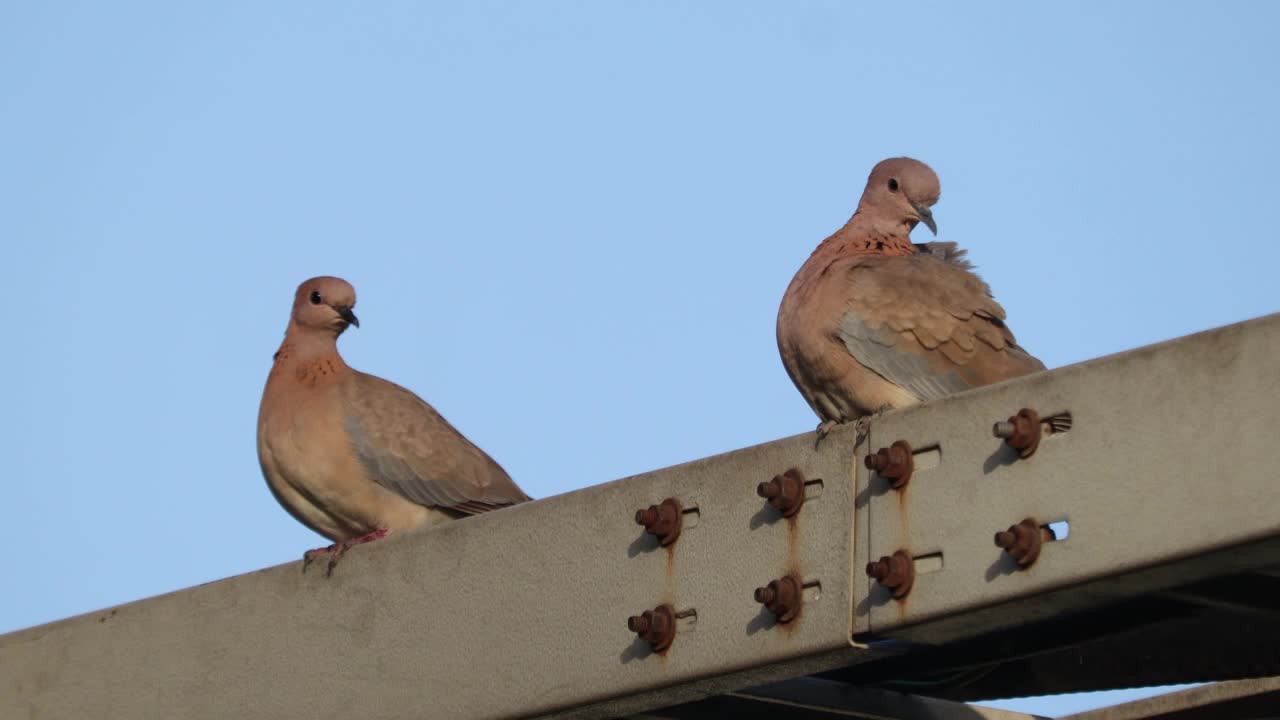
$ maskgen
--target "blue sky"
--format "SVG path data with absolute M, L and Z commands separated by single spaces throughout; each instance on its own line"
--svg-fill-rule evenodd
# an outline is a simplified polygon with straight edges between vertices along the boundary
M 1280 5 L 1257 3 L 751 3 L 312 3 L 0 3 L 0 233 L 9 319 L 0 370 L 8 380 L 0 423 L 0 467 L 9 525 L 0 632 L 295 559 L 318 540 L 276 505 L 261 478 L 253 445 L 258 398 L 297 283 L 313 274 L 339 274 L 357 286 L 362 326 L 339 345 L 350 364 L 417 390 L 538 498 L 811 429 L 816 421 L 777 360 L 773 322 L 782 290 L 815 245 L 847 219 L 876 160 L 905 153 L 930 163 L 941 177 L 940 238 L 962 243 L 1007 310 L 1020 341 L 1053 367 L 1280 310 L 1274 282 L 1280 46 L 1273 41 Z M 1062 713 L 1074 707 L 1056 699 L 1015 706 Z

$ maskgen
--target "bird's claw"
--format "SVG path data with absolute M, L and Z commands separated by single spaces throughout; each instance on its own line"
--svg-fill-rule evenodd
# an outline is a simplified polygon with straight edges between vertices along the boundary
M 867 415 L 859 418 L 855 423 L 856 436 L 855 441 L 855 447 L 860 446 L 863 441 L 868 437 L 871 429 L 872 419 L 872 415 Z
M 818 424 L 816 431 L 815 449 L 819 446 L 823 439 L 836 427 L 840 424 L 838 421 L 832 420 L 827 420 Z
M 329 559 L 325 571 L 325 577 L 330 577 L 334 568 L 345 549 L 345 543 L 340 542 L 326 547 L 312 549 L 305 552 L 303 558 L 302 572 L 305 573 L 310 564 L 322 555 L 328 555 Z
M 354 538 L 340 541 L 327 547 L 309 550 L 304 553 L 302 570 L 304 574 L 311 562 L 321 555 L 328 555 L 329 557 L 325 572 L 325 578 L 331 577 L 334 568 L 342 556 L 349 547 L 381 539 L 387 535 L 388 529 L 378 529 L 364 535 Z
M 873 415 L 865 415 L 854 421 L 854 426 L 856 430 L 855 447 L 860 446 L 870 433 Z M 835 420 L 827 420 L 822 422 L 817 426 L 816 431 L 815 449 L 819 446 L 822 440 L 826 438 L 828 434 L 842 423 Z

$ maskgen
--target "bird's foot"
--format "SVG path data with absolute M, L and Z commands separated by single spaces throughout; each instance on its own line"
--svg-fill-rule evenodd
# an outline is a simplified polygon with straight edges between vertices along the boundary
M 322 555 L 327 555 L 340 554 L 339 544 L 334 544 L 329 546 L 307 550 L 303 556 L 302 572 L 305 573 L 310 564 Z M 326 574 L 327 577 L 331 572 L 332 564 Z
M 855 441 L 855 448 L 861 445 L 869 436 L 871 430 L 873 418 L 876 418 L 892 408 L 887 404 L 881 406 L 876 412 L 862 416 L 855 421 L 856 434 Z
M 855 447 L 860 446 L 864 440 L 868 437 L 871 429 L 873 415 L 866 415 L 859 418 L 855 423 L 856 434 L 855 441 Z
M 330 577 L 334 568 L 347 549 L 353 546 L 370 542 L 383 538 L 389 533 L 387 529 L 378 529 L 364 535 L 341 541 L 326 547 L 309 550 L 304 553 L 302 570 L 305 574 L 308 565 L 322 555 L 328 555 L 328 561 L 324 577 Z
M 860 446 L 869 435 L 873 417 L 878 416 L 884 409 L 879 412 L 863 416 L 854 421 L 854 426 L 856 430 L 855 447 Z M 820 423 L 816 429 L 815 450 L 830 432 L 843 423 L 835 420 L 827 420 Z
M 836 427 L 840 424 L 838 421 L 832 420 L 826 420 L 818 424 L 816 431 L 815 449 L 819 446 L 823 439 Z

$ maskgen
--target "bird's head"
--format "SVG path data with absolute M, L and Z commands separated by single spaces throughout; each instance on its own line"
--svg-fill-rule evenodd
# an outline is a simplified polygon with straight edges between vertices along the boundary
M 930 209 L 940 197 L 940 183 L 938 177 L 928 165 L 912 158 L 901 157 L 884 160 L 875 165 L 871 172 L 858 207 L 859 211 L 873 214 L 877 222 L 889 226 L 883 228 L 887 233 L 904 229 L 907 235 L 919 223 L 923 223 L 936 235 L 937 229 Z
M 340 278 L 329 276 L 321 276 L 306 280 L 297 288 L 292 313 L 292 321 L 298 328 L 331 331 L 335 336 L 342 333 L 350 324 L 359 327 L 359 321 L 352 310 L 356 302 L 355 290 L 352 285 Z

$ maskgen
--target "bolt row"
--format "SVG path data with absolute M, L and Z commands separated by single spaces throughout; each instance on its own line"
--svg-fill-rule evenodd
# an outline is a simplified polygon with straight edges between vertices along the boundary
M 1013 559 L 1021 569 L 1027 568 L 1037 560 L 1044 542 L 1055 539 L 1052 530 L 1040 525 L 1035 518 L 1028 517 L 1004 530 L 994 534 L 994 543 Z M 894 597 L 900 599 L 906 597 L 913 585 L 915 577 L 914 560 L 908 551 L 900 549 L 890 556 L 883 556 L 879 560 L 868 563 L 865 569 L 866 575 L 891 592 Z
M 781 623 L 791 622 L 799 615 L 803 602 L 803 583 L 796 575 L 787 575 L 755 589 L 752 596 Z M 627 618 L 627 628 L 656 652 L 666 651 L 674 641 L 678 614 L 669 603 Z M 793 518 L 804 506 L 806 478 L 798 469 L 792 468 L 768 481 L 759 483 L 755 492 L 785 518 Z M 914 560 L 908 551 L 902 549 L 867 564 L 865 573 L 897 598 L 903 598 L 911 591 L 915 577 Z M 684 511 L 679 499 L 668 497 L 661 502 L 636 511 L 635 522 L 656 538 L 662 547 L 672 546 L 680 537 Z M 864 464 L 899 490 L 908 484 L 914 469 L 912 448 L 906 440 L 899 440 L 866 456 Z M 995 437 L 1001 438 L 1023 458 L 1030 457 L 1038 447 L 1041 436 L 1040 417 L 1034 410 L 1023 408 L 1005 421 L 995 423 L 992 432 Z M 1011 556 L 1023 568 L 1031 565 L 1038 557 L 1043 539 L 1041 526 L 1032 518 L 1026 519 L 995 535 L 995 544 Z
M 1029 458 L 1037 449 L 1042 436 L 1040 415 L 1034 409 L 1022 408 L 1014 415 L 993 425 L 992 433 L 994 437 L 1003 439 L 1007 445 L 1017 451 L 1022 459 Z M 889 482 L 892 488 L 900 490 L 909 483 L 913 470 L 913 453 L 910 444 L 904 440 L 897 440 L 888 447 L 881 448 L 865 457 L 864 464 L 867 469 L 872 470 Z
M 1042 436 L 1040 416 L 1034 409 L 1023 408 L 1006 420 L 994 423 L 992 430 L 993 436 L 1002 439 L 1024 459 L 1030 457 L 1037 449 Z M 1035 562 L 1039 555 L 1045 531 L 1034 518 L 1027 518 L 1005 530 L 995 533 L 995 545 L 1003 550 L 1018 563 L 1020 568 L 1026 568 Z M 899 440 L 866 456 L 864 466 L 889 482 L 893 489 L 900 490 L 909 483 L 914 468 L 912 448 L 905 440 Z M 894 554 L 869 563 L 865 570 L 867 575 L 892 593 L 895 598 L 904 598 L 913 586 L 915 574 L 913 558 L 906 550 L 896 550 Z
M 681 616 L 669 603 L 627 618 L 627 628 L 656 652 L 662 652 L 670 647 L 676 635 L 676 618 Z M 759 483 L 756 489 L 757 494 L 785 518 L 792 518 L 799 512 L 804 503 L 807 480 L 800 470 L 792 468 L 768 481 Z M 803 583 L 796 575 L 787 575 L 755 589 L 753 598 L 771 612 L 779 623 L 789 623 L 798 616 L 803 602 Z M 682 531 L 683 508 L 679 500 L 669 496 L 661 502 L 636 511 L 633 519 L 649 534 L 655 536 L 662 547 L 669 547 L 677 541 Z

